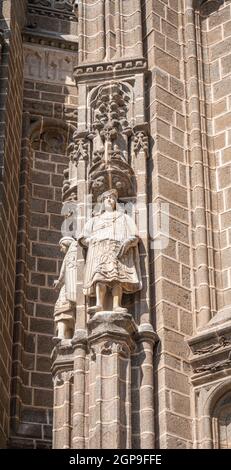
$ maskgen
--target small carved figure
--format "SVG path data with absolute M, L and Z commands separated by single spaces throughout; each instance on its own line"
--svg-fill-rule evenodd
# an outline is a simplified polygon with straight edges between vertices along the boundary
M 101 213 L 92 218 L 87 222 L 81 235 L 78 240 L 80 244 L 88 250 L 86 261 L 84 281 L 84 295 L 96 297 L 96 306 L 89 308 L 89 311 L 100 311 L 104 310 L 108 299 L 107 292 L 110 289 L 112 296 L 112 311 L 124 311 L 121 305 L 123 293 L 134 293 L 142 288 L 138 247 L 139 238 L 136 226 L 131 217 L 116 208 L 118 194 L 116 190 L 111 190 L 102 194 L 101 199 L 103 207 Z
M 54 319 L 57 326 L 57 339 L 61 340 L 64 339 L 71 339 L 73 335 L 75 316 L 76 295 L 77 255 L 77 242 L 71 237 L 66 236 L 61 239 L 59 243 L 60 247 L 60 251 L 64 253 L 65 255 L 58 280 L 54 280 L 54 286 L 56 290 L 60 289 L 59 296 L 54 309 Z

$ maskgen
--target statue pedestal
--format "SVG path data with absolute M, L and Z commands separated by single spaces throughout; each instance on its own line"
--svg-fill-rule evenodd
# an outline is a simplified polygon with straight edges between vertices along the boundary
M 69 341 L 63 341 L 54 348 L 53 355 L 53 370 L 55 389 L 54 416 L 54 448 L 95 449 L 105 449 L 154 448 L 154 412 L 153 389 L 153 347 L 158 338 L 150 324 L 143 324 L 138 327 L 130 313 L 102 311 L 97 313 L 88 321 L 86 330 L 76 330 L 74 338 Z

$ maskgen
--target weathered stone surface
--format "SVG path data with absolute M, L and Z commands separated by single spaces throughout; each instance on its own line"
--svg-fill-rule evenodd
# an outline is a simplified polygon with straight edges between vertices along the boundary
M 231 38 L 230 3 L 204 2 L 197 5 L 189 0 L 183 10 L 177 0 L 77 1 L 18 1 L 16 10 L 11 0 L 3 0 L 0 24 L 1 105 L 0 142 L 0 254 L 1 259 L 0 326 L 0 447 L 49 448 L 51 444 L 51 426 L 54 430 L 54 446 L 58 448 L 111 447 L 155 448 L 230 447 L 226 426 L 229 401 L 230 353 L 230 316 L 231 294 L 230 284 L 231 200 L 230 190 L 231 100 L 230 50 Z M 116 318 L 111 312 L 111 291 L 107 288 L 108 311 L 100 318 L 91 309 L 95 301 L 88 296 L 88 306 L 83 291 L 85 253 L 77 246 L 77 270 L 71 329 L 64 323 L 67 338 L 53 344 L 54 329 L 53 314 L 57 295 L 52 286 L 63 266 L 57 243 L 68 227 L 77 238 L 90 214 L 86 211 L 85 193 L 93 193 L 94 202 L 106 189 L 116 189 L 122 202 L 131 203 L 126 213 L 133 211 L 140 238 L 139 247 L 142 289 L 117 299 L 124 309 Z M 161 220 L 161 204 L 169 205 L 169 226 L 154 228 L 164 234 L 164 246 L 156 246 L 147 204 L 152 202 Z M 72 210 L 81 213 L 80 226 L 75 227 Z M 160 341 L 156 347 L 153 326 L 158 333 Z M 158 427 L 154 421 L 154 410 L 158 410 Z M 62 200 L 72 205 L 62 209 Z M 52 362 L 53 387 L 50 368 Z

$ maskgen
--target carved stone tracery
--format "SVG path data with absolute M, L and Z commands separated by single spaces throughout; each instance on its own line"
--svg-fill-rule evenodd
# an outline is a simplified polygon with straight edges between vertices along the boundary
M 89 172 L 89 189 L 95 199 L 106 190 L 113 188 L 117 189 L 120 197 L 127 197 L 135 195 L 135 179 L 133 171 L 130 164 L 130 140 L 132 135 L 133 113 L 133 97 L 129 85 L 125 83 L 112 81 L 102 86 L 98 87 L 91 92 L 91 104 L 89 120 L 93 151 L 91 159 L 91 166 Z
M 67 14 L 74 17 L 75 16 L 73 15 L 77 13 L 78 1 L 79 0 L 29 0 L 29 8 L 36 8 L 41 15 L 43 11 L 39 9 L 46 9 L 51 10 L 54 12 L 58 12 L 62 13 Z
M 69 157 L 71 161 L 75 163 L 77 165 L 80 159 L 81 160 L 87 160 L 89 156 L 89 143 L 86 138 L 87 137 L 79 136 L 77 132 L 73 135 L 73 140 L 70 144 L 68 150 Z

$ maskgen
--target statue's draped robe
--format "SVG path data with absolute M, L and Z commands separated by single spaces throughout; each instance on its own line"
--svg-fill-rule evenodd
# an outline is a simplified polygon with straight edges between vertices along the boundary
M 76 303 L 77 289 L 76 291 L 77 285 L 77 242 L 73 241 L 68 250 L 63 261 L 59 277 L 60 285 L 62 285 L 57 302 L 56 302 L 54 311 L 55 321 L 72 319 L 74 315 L 74 303 Z
M 88 247 L 84 278 L 84 291 L 85 295 L 95 295 L 95 287 L 96 283 L 100 282 L 110 287 L 120 284 L 124 293 L 134 293 L 142 288 L 139 260 L 138 243 L 139 239 L 136 226 L 131 217 L 119 211 L 112 212 L 106 212 L 90 219 L 85 226 L 82 234 L 79 238 L 80 244 Z M 130 247 L 127 253 L 118 258 L 118 253 L 123 243 L 129 239 L 132 241 L 134 246 Z

